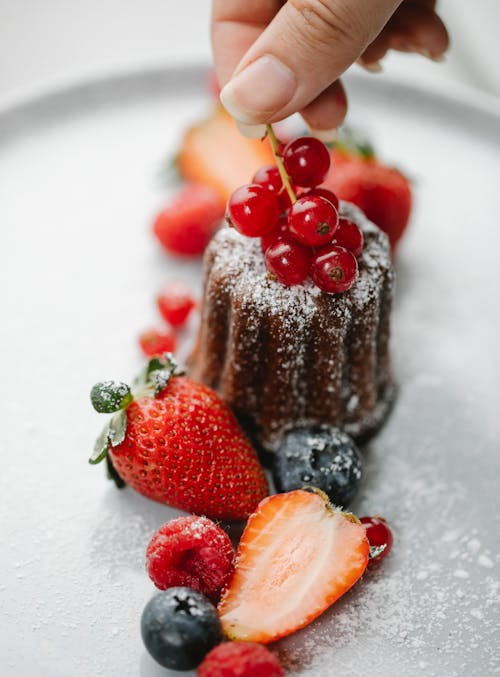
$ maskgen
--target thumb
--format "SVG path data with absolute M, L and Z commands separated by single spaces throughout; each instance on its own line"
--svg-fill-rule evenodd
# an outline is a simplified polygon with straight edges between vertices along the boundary
M 240 122 L 251 124 L 274 122 L 302 109 L 315 99 L 345 71 L 363 52 L 383 28 L 402 0 L 306 0 L 288 0 L 242 58 L 231 79 L 221 91 L 221 100 L 226 109 Z

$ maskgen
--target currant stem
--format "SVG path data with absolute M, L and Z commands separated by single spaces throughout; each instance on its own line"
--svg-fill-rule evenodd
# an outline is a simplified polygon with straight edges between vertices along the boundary
M 291 184 L 290 179 L 287 173 L 279 153 L 279 142 L 270 123 L 266 125 L 267 132 L 271 145 L 275 159 L 280 175 L 283 184 L 290 198 L 292 204 L 296 203 L 297 198 Z

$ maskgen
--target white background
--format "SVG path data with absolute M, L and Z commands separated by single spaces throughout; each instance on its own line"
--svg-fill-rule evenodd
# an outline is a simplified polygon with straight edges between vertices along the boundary
M 29 116 L 0 154 L 0 263 L 2 365 L 0 383 L 3 464 L 0 480 L 2 502 L 0 663 L 2 675 L 54 677 L 166 677 L 146 654 L 138 632 L 138 616 L 154 589 L 144 572 L 144 552 L 150 534 L 171 516 L 169 510 L 128 490 L 117 493 L 85 459 L 102 422 L 87 403 L 90 385 L 101 378 L 128 379 L 138 359 L 134 334 L 153 318 L 152 295 L 174 271 L 150 236 L 149 223 L 165 193 L 156 173 L 178 143 L 181 129 L 205 107 L 198 84 L 179 95 L 173 86 L 162 96 L 115 98 L 95 109 L 80 96 L 79 107 L 34 124 Z M 374 577 L 318 623 L 293 636 L 284 646 L 293 655 L 308 654 L 322 663 L 313 675 L 360 674 L 414 677 L 491 675 L 498 634 L 498 511 L 494 505 L 498 460 L 498 340 L 491 328 L 500 326 L 498 288 L 490 282 L 498 259 L 499 147 L 483 117 L 463 103 L 415 96 L 411 101 L 392 95 L 388 85 L 369 95 L 369 85 L 382 76 L 367 76 L 362 87 L 352 91 L 352 116 L 370 119 L 369 126 L 384 155 L 411 168 L 419 198 L 412 226 L 403 244 L 395 336 L 395 361 L 402 387 L 395 414 L 372 445 L 365 464 L 366 480 L 356 511 L 385 514 L 394 526 L 397 545 L 379 577 Z M 13 99 L 24 91 L 116 71 L 139 70 L 146 65 L 209 61 L 208 0 L 0 0 L 0 98 Z M 448 0 L 442 4 L 455 44 L 446 64 L 433 64 L 420 57 L 402 56 L 390 58 L 386 73 L 434 82 L 459 81 L 491 93 L 498 90 L 496 0 Z M 195 266 L 178 265 L 179 275 L 195 277 Z
M 208 31 L 210 4 L 207 0 L 94 0 L 0 0 L 0 99 L 11 99 L 26 88 L 86 77 L 102 72 L 136 69 L 148 64 L 198 61 L 210 59 L 210 47 Z M 500 24 L 500 3 L 496 0 L 477 0 L 471 3 L 460 0 L 444 0 L 438 4 L 452 36 L 453 45 L 445 64 L 431 64 L 421 57 L 401 55 L 391 57 L 386 64 L 386 72 L 405 76 L 410 80 L 450 80 L 459 81 L 500 96 L 500 44 L 498 40 L 498 28 Z

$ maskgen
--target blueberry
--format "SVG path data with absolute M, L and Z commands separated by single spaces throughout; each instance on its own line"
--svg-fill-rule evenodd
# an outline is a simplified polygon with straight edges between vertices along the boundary
M 141 632 L 144 643 L 151 656 L 161 665 L 167 668 L 177 670 L 193 670 L 211 649 L 222 641 L 222 629 L 216 610 L 204 595 L 187 587 L 173 587 L 154 596 L 145 607 L 141 620 Z
M 306 485 L 314 486 L 324 491 L 335 505 L 347 507 L 354 497 L 358 489 L 362 474 L 361 458 L 358 450 L 352 439 L 339 429 L 326 425 L 318 425 L 293 429 L 285 435 L 275 456 L 273 468 L 273 478 L 278 492 L 285 492 L 300 488 Z

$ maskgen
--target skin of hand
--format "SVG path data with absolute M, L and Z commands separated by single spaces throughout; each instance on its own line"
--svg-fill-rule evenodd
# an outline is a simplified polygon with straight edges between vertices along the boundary
M 446 28 L 436 12 L 433 0 L 242 0 L 212 0 L 212 41 L 216 74 L 222 87 L 221 102 L 247 135 L 262 136 L 262 124 L 276 122 L 296 112 L 300 112 L 313 133 L 324 141 L 334 140 L 336 129 L 345 117 L 348 102 L 339 76 L 356 61 L 372 72 L 380 70 L 380 61 L 389 49 L 417 53 L 434 60 L 442 60 L 449 43 Z

